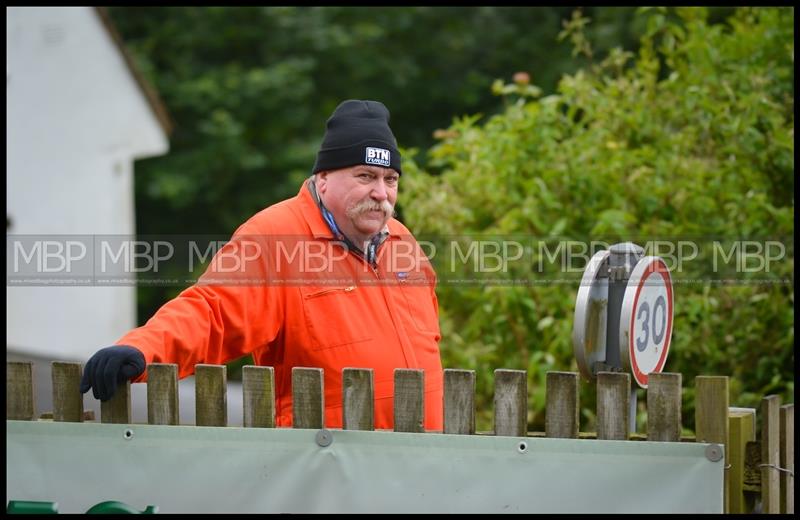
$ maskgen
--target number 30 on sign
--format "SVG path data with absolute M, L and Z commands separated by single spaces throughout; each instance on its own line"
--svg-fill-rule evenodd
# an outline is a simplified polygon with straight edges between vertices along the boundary
M 620 357 L 626 369 L 630 371 L 639 386 L 647 389 L 649 373 L 661 373 L 665 363 L 670 345 L 673 317 L 673 290 L 669 270 L 661 258 L 647 255 L 638 262 L 631 273 L 624 295 L 620 317 Z

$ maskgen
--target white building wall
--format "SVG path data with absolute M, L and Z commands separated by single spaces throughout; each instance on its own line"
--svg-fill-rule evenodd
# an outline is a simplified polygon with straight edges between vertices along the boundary
M 94 9 L 86 7 L 7 7 L 7 214 L 11 222 L 7 235 L 134 235 L 133 160 L 167 153 L 168 139 L 120 53 Z M 7 287 L 7 352 L 51 359 L 85 361 L 98 349 L 112 344 L 135 324 L 135 287 Z

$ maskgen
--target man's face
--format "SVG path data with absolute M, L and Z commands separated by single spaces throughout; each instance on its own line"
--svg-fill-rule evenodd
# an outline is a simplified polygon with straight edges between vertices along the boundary
M 398 173 L 393 169 L 375 166 L 358 165 L 352 167 L 326 172 L 318 172 L 317 177 L 317 190 L 323 202 L 333 215 L 342 232 L 354 241 L 365 241 L 383 229 L 392 215 L 396 201 L 399 177 Z

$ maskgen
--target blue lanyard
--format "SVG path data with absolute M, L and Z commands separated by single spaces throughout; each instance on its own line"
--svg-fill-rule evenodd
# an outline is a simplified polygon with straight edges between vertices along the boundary
M 387 237 L 389 233 L 380 232 L 371 238 L 365 253 L 360 250 L 352 241 L 341 232 L 331 212 L 325 207 L 316 191 L 313 178 L 309 182 L 309 188 L 320 209 L 323 218 L 331 231 L 338 241 L 342 242 L 345 247 L 363 258 L 373 266 L 377 266 L 377 249 Z

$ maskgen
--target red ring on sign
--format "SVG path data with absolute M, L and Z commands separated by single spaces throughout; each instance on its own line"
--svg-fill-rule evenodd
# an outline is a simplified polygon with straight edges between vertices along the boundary
M 668 269 L 662 259 L 658 258 L 651 263 L 646 269 L 638 285 L 633 305 L 631 309 L 629 349 L 629 357 L 633 376 L 640 385 L 645 386 L 648 384 L 648 374 L 644 374 L 639 368 L 636 357 L 634 354 L 634 337 L 633 333 L 635 324 L 636 310 L 640 293 L 650 275 L 656 272 L 660 273 L 664 279 L 667 293 L 668 307 L 667 315 L 668 319 L 663 350 L 658 362 L 655 367 L 650 373 L 660 373 L 665 363 L 671 341 L 671 332 L 673 316 L 673 301 L 671 277 Z

